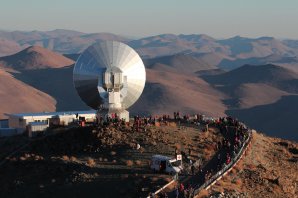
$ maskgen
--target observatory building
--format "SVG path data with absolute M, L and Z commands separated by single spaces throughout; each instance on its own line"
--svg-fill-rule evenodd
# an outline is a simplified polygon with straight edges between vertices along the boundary
M 146 79 L 146 74 L 144 65 L 139 55 L 129 46 L 123 43 L 115 41 L 104 41 L 106 42 L 97 43 L 89 47 L 81 54 L 76 63 L 73 72 L 73 77 L 74 85 L 81 99 L 90 107 L 98 111 L 98 114 L 104 117 L 115 115 L 122 119 L 129 120 L 129 113 L 126 109 L 135 103 L 140 96 L 144 88 Z

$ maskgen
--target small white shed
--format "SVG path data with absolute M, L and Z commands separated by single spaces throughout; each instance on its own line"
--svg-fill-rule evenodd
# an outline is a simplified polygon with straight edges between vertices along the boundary
M 28 135 L 30 138 L 38 136 L 39 134 L 43 134 L 43 133 L 49 126 L 49 124 L 45 122 L 31 122 L 30 124 L 29 122 L 28 129 Z

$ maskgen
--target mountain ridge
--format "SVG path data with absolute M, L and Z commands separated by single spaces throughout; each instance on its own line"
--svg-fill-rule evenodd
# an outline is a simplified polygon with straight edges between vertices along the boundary
M 264 129 L 261 122 L 254 123 L 253 120 L 262 120 L 267 111 L 267 107 L 276 108 L 275 113 L 281 115 L 280 121 L 287 115 L 282 113 L 284 106 L 279 104 L 288 103 L 289 106 L 296 105 L 294 100 L 288 100 L 283 98 L 290 98 L 298 94 L 298 76 L 296 71 L 291 67 L 284 65 L 269 64 L 259 65 L 245 65 L 230 71 L 225 71 L 218 67 L 206 63 L 204 58 L 211 59 L 214 55 L 210 54 L 204 57 L 195 53 L 189 53 L 187 54 L 177 54 L 158 57 L 148 59 L 144 59 L 147 71 L 147 82 L 143 93 L 141 97 L 138 101 L 130 110 L 133 114 L 141 113 L 144 115 L 165 113 L 170 114 L 175 111 L 179 111 L 187 113 L 202 113 L 208 116 L 214 116 L 237 115 L 247 123 L 253 123 L 256 129 L 260 128 L 270 135 L 271 131 L 269 126 L 275 126 L 279 131 L 281 129 L 276 122 L 269 122 Z M 16 80 L 22 81 L 29 86 L 39 90 L 52 97 L 56 100 L 55 107 L 58 111 L 89 109 L 80 99 L 73 86 L 72 79 L 72 70 L 74 61 L 79 54 L 70 54 L 64 56 L 40 47 L 30 47 L 22 51 L 22 57 L 11 55 L 13 61 L 9 62 L 5 57 L 0 58 L 0 67 L 6 71 L 13 72 L 14 77 L 7 79 L 13 83 Z M 34 58 L 29 50 L 46 52 L 40 56 L 40 62 L 45 64 L 33 64 L 29 61 L 23 61 L 24 65 L 20 67 L 17 61 L 24 60 L 29 57 Z M 272 55 L 266 58 L 275 62 L 281 58 L 285 59 L 282 64 L 297 60 L 294 58 L 287 58 L 280 55 Z M 289 124 L 289 132 L 293 134 L 293 139 L 298 140 L 298 136 L 295 133 L 295 122 Z M 58 57 L 65 61 L 58 61 L 60 65 L 49 62 L 55 60 L 51 57 Z M 176 38 L 179 36 L 172 35 L 168 36 L 164 34 L 163 38 L 170 39 Z M 253 116 L 244 116 L 251 111 L 259 111 Z M 228 57 L 218 52 L 219 58 Z M 8 103 L 8 107 L 14 108 L 15 104 Z M 186 38 L 192 42 L 192 36 Z M 73 60 L 67 59 L 65 56 L 72 58 Z M 282 130 L 279 137 L 283 137 Z M 268 41 L 272 38 L 266 38 Z M 262 109 L 264 114 L 260 112 Z

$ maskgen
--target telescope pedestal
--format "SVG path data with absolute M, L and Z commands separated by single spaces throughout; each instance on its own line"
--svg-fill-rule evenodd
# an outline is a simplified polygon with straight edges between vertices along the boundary
M 129 122 L 129 112 L 126 110 L 99 110 L 101 111 L 97 111 L 97 117 L 99 121 L 100 119 L 100 117 L 104 119 L 104 121 L 106 121 L 108 117 L 113 118 L 117 115 L 117 116 L 120 120 L 123 119 L 126 121 L 124 122 Z

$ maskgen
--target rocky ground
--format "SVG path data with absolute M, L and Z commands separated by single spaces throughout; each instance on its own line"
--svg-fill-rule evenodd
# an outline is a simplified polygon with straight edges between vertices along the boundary
M 4 138 L 0 138 L 0 161 L 4 160 L 7 156 L 10 152 L 11 153 L 16 150 L 20 148 L 21 148 L 22 145 L 25 145 L 30 142 L 29 141 L 28 138 L 23 135 L 19 135 L 21 136 L 8 137 Z
M 4 164 L 1 165 L 0 172 L 0 187 L 1 185 L 0 197 L 119 197 L 136 197 L 145 196 L 171 180 L 172 176 L 166 174 L 154 173 L 150 170 L 149 165 L 151 156 L 155 154 L 162 154 L 174 157 L 175 147 L 179 151 L 183 151 L 187 153 L 189 148 L 191 149 L 191 159 L 196 160 L 201 159 L 204 164 L 212 157 L 215 152 L 216 142 L 222 138 L 216 129 L 211 127 L 209 132 L 202 132 L 202 128 L 192 125 L 188 125 L 183 127 L 179 127 L 174 123 L 166 124 L 148 127 L 146 131 L 138 132 L 134 132 L 130 126 L 100 128 L 90 127 L 60 130 L 60 133 L 31 141 L 29 145 L 14 155 L 7 158 Z M 4 156 L 10 152 L 10 151 L 0 153 Z M 137 144 L 141 145 L 140 149 L 136 149 Z M 0 143 L 6 142 L 3 138 Z
M 298 144 L 293 142 L 288 141 L 277 138 L 268 137 L 259 133 L 253 133 L 252 143 L 247 153 L 240 163 L 226 176 L 210 189 L 211 191 L 203 193 L 202 197 L 208 197 L 212 195 L 211 197 L 286 197 L 293 198 L 298 197 Z

